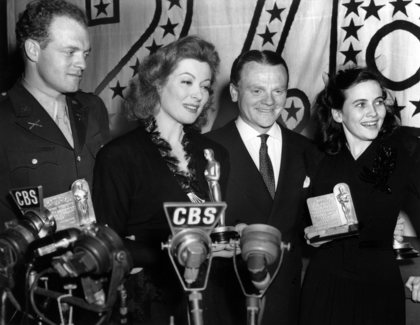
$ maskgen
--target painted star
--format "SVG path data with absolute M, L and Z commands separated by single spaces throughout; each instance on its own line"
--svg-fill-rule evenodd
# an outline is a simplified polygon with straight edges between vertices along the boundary
M 171 34 L 175 36 L 174 28 L 179 24 L 172 24 L 170 19 L 168 18 L 166 25 L 162 25 L 160 26 L 163 30 L 164 28 L 164 33 L 163 37 L 164 37 L 168 34 Z
M 149 51 L 151 55 L 152 54 L 156 52 L 161 46 L 162 48 L 162 45 L 158 45 L 153 38 L 152 44 L 150 46 L 146 46 L 146 47 Z
M 177 7 L 182 8 L 180 4 L 180 0 L 168 0 L 170 3 L 169 11 L 173 6 L 179 6 Z
M 356 40 L 360 40 L 358 38 L 357 31 L 364 25 L 355 25 L 353 20 L 352 18 L 348 26 L 344 27 L 341 28 L 346 31 L 346 35 L 344 39 L 345 40 L 350 37 L 353 36 Z
M 298 113 L 301 108 L 299 107 L 295 107 L 294 105 L 294 101 L 292 99 L 291 105 L 290 107 L 286 107 L 285 109 L 287 112 L 288 113 L 286 121 L 293 117 L 296 121 L 298 120 L 297 117 L 297 111 Z
M 406 107 L 404 106 L 399 106 L 398 103 L 397 99 L 395 98 L 394 102 L 392 106 L 395 114 L 397 115 L 400 120 L 401 120 L 401 111 Z
M 364 1 L 356 2 L 356 0 L 350 0 L 350 2 L 343 4 L 347 9 L 345 17 L 346 17 L 351 13 L 353 13 L 359 16 L 358 12 L 358 8 L 363 2 Z
M 418 101 L 410 101 L 416 108 L 413 114 L 412 115 L 413 118 L 415 115 L 420 113 L 420 100 Z
M 93 6 L 97 9 L 97 12 L 96 17 L 97 17 L 102 13 L 106 16 L 107 16 L 107 12 L 106 9 L 109 5 L 109 3 L 105 4 L 104 5 L 103 0 L 100 0 L 100 3 L 96 5 Z
M 136 58 L 136 61 L 134 65 L 130 66 L 131 69 L 133 69 L 133 73 L 132 77 L 133 77 L 138 73 L 138 69 L 140 64 L 138 58 Z
M 272 38 L 276 33 L 277 32 L 271 33 L 268 27 L 267 25 L 265 33 L 259 34 L 257 34 L 263 38 L 263 45 L 264 45 L 268 42 L 274 45 L 273 40 L 272 42 Z
M 357 60 L 356 58 L 357 54 L 361 52 L 362 51 L 358 51 L 354 50 L 352 45 L 351 42 L 347 51 L 340 51 L 346 58 L 344 63 L 342 64 L 344 65 L 348 62 L 352 61 L 353 62 L 357 65 Z
M 284 8 L 278 8 L 276 3 L 274 3 L 273 9 L 270 10 L 266 10 L 271 16 L 269 23 L 271 23 L 273 20 L 278 19 L 279 19 L 281 23 L 282 20 L 281 19 L 281 13 L 286 9 Z
M 112 87 L 109 88 L 113 91 L 113 94 L 112 99 L 117 96 L 121 96 L 119 97 L 124 98 L 123 91 L 126 87 L 122 87 L 119 82 L 118 80 L 116 86 Z
M 375 16 L 379 21 L 380 19 L 378 12 L 381 8 L 385 6 L 386 5 L 382 5 L 376 6 L 376 5 L 374 0 L 371 0 L 368 6 L 362 6 L 361 8 L 365 10 L 366 12 L 365 20 L 366 20 L 371 16 Z
M 394 6 L 393 15 L 391 16 L 393 16 L 399 11 L 406 15 L 408 17 L 406 10 L 406 6 L 410 3 L 413 1 L 411 0 L 407 1 L 401 0 L 397 0 L 395 1 L 390 1 L 389 3 Z

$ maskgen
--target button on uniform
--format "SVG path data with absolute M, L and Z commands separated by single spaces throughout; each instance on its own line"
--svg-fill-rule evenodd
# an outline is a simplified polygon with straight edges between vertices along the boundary
M 33 166 L 34 165 L 38 164 L 38 160 L 35 158 L 33 158 L 31 162 L 32 162 Z
M 80 155 L 79 154 L 76 158 L 76 159 L 79 163 L 82 159 Z

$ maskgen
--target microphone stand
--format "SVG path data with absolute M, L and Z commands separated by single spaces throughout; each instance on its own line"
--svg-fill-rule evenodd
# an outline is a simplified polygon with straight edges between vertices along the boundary
M 192 323 L 196 325 L 203 325 L 203 310 L 201 307 L 202 293 L 196 290 L 193 290 L 189 295 L 190 308 L 190 312 L 192 317 Z
M 259 305 L 261 300 L 262 299 L 257 296 L 256 296 L 251 295 L 246 297 L 247 315 L 247 325 L 257 325 L 257 323 L 259 312 Z

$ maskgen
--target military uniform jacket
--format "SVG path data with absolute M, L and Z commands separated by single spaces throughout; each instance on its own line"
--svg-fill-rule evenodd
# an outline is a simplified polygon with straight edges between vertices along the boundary
M 84 178 L 91 184 L 95 155 L 108 139 L 109 135 L 108 114 L 103 102 L 99 97 L 79 91 L 65 96 L 74 140 L 74 148 L 72 148 L 52 118 L 39 103 L 21 84 L 19 82 L 6 93 L 0 94 L 0 230 L 4 229 L 4 222 L 14 218 L 19 213 L 14 204 L 8 191 L 12 188 L 43 185 L 44 198 L 68 191 L 76 179 Z

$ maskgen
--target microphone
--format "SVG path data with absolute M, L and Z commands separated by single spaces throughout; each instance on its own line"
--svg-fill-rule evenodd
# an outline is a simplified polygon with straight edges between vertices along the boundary
M 172 234 L 166 243 L 162 243 L 162 249 L 167 249 L 169 257 L 178 278 L 185 291 L 190 292 L 189 297 L 189 308 L 192 324 L 197 325 L 203 325 L 203 309 L 201 305 L 202 296 L 200 292 L 206 288 L 211 266 L 212 258 L 212 243 L 210 235 L 219 220 L 221 215 L 226 208 L 226 203 L 222 202 L 187 203 L 179 202 L 164 202 L 164 209 Z M 212 184 L 217 185 L 217 182 Z M 217 190 L 215 193 L 217 197 Z
M 172 254 L 176 257 L 179 264 L 184 267 L 184 271 L 183 276 L 186 283 L 190 285 L 196 281 L 198 276 L 201 264 L 209 257 L 211 246 L 211 241 L 209 236 L 206 232 L 199 228 L 187 228 L 177 233 L 173 238 L 171 248 Z
M 33 253 L 34 253 L 36 257 L 41 257 L 55 252 L 61 249 L 67 248 L 76 241 L 78 240 L 78 237 L 81 232 L 78 228 L 69 228 L 57 232 L 49 236 L 34 242 L 35 249 Z
M 249 273 L 254 286 L 261 291 L 267 289 L 271 282 L 271 277 L 268 271 L 267 267 L 275 262 L 278 258 L 281 248 L 281 234 L 279 230 L 271 226 L 263 224 L 254 224 L 248 226 L 243 229 L 240 242 L 242 259 L 246 262 Z
M 261 291 L 268 287 L 270 280 L 270 275 L 267 269 L 267 263 L 264 255 L 260 254 L 250 254 L 246 262 L 249 273 L 250 271 L 251 280 L 253 284 L 257 289 Z
M 53 266 L 62 277 L 78 277 L 87 274 L 93 274 L 100 275 L 111 271 L 115 263 L 119 263 L 122 274 L 127 274 L 132 267 L 132 261 L 131 256 L 124 246 L 122 241 L 118 234 L 113 230 L 106 226 L 96 224 L 92 224 L 87 228 L 83 229 L 74 241 L 72 251 L 54 258 L 52 262 Z

